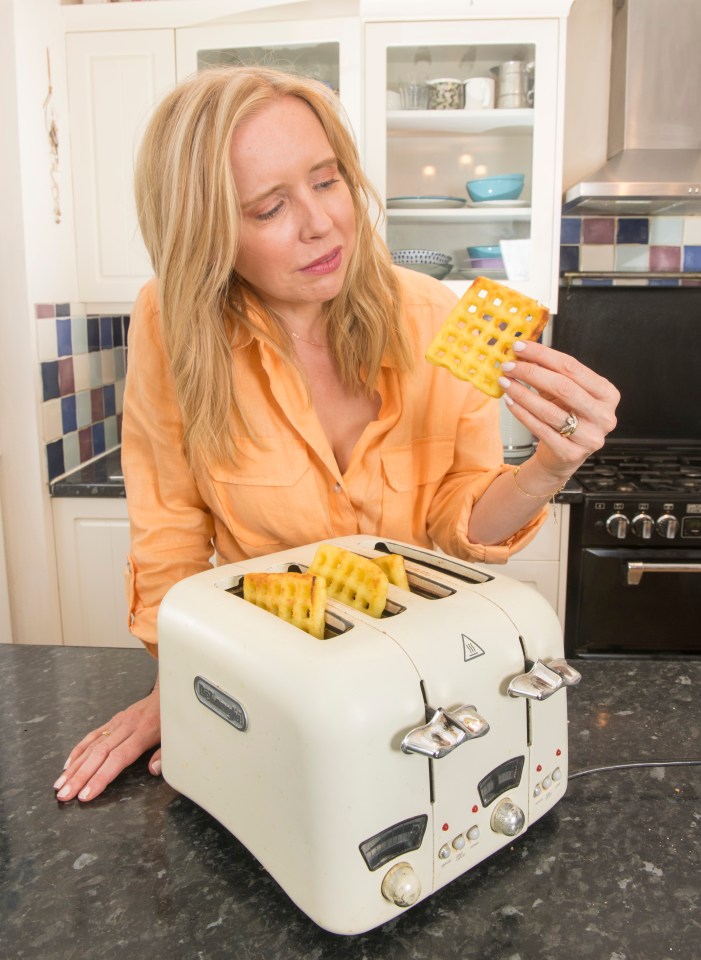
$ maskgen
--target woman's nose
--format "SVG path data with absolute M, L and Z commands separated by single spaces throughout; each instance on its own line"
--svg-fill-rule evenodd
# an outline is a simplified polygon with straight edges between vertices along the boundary
M 333 225 L 333 219 L 329 213 L 321 197 L 311 192 L 307 197 L 304 205 L 301 226 L 301 232 L 303 239 L 309 239 L 324 236 L 329 233 Z

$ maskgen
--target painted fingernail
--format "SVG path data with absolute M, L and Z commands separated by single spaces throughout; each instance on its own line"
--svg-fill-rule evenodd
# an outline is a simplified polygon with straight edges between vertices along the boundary
M 527 346 L 527 341 L 517 340 L 513 345 L 513 350 L 516 352 L 521 352 L 525 350 Z
M 503 394 L 503 398 L 506 404 L 509 406 L 513 405 L 514 401 L 512 397 L 511 397 L 507 394 Z
M 56 781 L 53 786 L 53 789 L 58 790 L 64 785 L 67 779 L 66 775 L 61 775 Z
M 505 390 L 509 388 L 511 384 L 511 381 L 505 377 L 501 376 L 497 379 L 499 384 Z
M 90 796 L 91 792 L 89 787 L 85 787 L 78 795 L 79 800 L 84 801 L 88 800 Z
M 64 765 L 63 768 L 65 770 L 68 768 L 71 762 L 71 756 L 69 756 Z
M 160 760 L 155 760 L 151 765 L 151 770 L 152 774 L 157 776 L 161 774 L 162 765 Z
M 507 361 L 502 364 L 502 370 L 508 372 L 512 371 L 515 367 L 515 362 L 511 361 Z
M 59 791 L 57 795 L 58 799 L 64 799 L 68 796 L 70 792 L 70 788 L 68 784 L 61 789 Z

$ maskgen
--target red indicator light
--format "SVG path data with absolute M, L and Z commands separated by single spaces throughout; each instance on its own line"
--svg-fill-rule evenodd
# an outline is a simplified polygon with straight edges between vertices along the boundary
M 561 756 L 562 752 L 560 748 L 559 747 L 556 751 L 556 756 Z
M 442 827 L 443 832 L 444 831 L 448 831 L 449 829 L 449 825 L 448 823 L 444 823 Z
M 479 809 L 478 805 L 474 804 L 472 808 L 472 813 L 474 814 L 478 813 Z
M 542 765 L 538 764 L 536 768 L 537 773 L 538 772 L 541 772 L 543 768 L 542 769 Z

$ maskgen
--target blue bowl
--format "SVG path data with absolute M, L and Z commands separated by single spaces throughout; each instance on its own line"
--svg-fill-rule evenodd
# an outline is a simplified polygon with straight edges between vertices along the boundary
M 477 246 L 468 246 L 467 249 L 468 256 L 472 259 L 501 259 L 502 255 L 500 245 Z
M 466 183 L 467 193 L 474 202 L 483 202 L 493 200 L 514 200 L 518 199 L 523 190 L 525 178 L 523 174 L 512 174 L 472 180 Z

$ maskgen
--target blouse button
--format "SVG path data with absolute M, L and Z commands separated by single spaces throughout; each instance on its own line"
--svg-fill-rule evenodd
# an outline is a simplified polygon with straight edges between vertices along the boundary
M 338 481 L 334 484 L 333 491 L 336 493 L 340 493 L 342 488 L 341 489 L 341 485 Z

